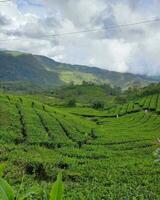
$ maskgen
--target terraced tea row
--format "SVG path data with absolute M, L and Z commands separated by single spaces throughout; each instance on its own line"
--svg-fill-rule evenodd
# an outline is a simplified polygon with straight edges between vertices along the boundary
M 70 113 L 73 114 L 86 117 L 117 117 L 132 113 L 136 113 L 142 111 L 146 111 L 146 112 L 150 111 L 154 111 L 155 112 L 160 113 L 160 95 L 158 94 L 153 95 L 147 96 L 136 101 L 131 102 L 121 105 L 114 106 L 103 111 L 99 111 L 89 108 L 85 107 L 77 108 L 66 109 L 67 111 L 68 109 Z
M 11 185 L 15 185 L 15 191 L 21 185 L 21 181 L 23 176 L 23 190 L 19 192 L 23 194 L 27 191 L 33 188 L 36 193 L 29 198 L 36 200 L 45 198 L 41 188 L 47 188 L 44 190 L 50 191 L 51 184 L 55 179 L 58 172 L 62 170 L 65 187 L 65 200 L 77 199 L 94 200 L 107 199 L 112 200 L 135 199 L 143 199 L 147 200 L 152 199 L 156 200 L 160 199 L 159 183 L 160 173 L 160 168 L 159 164 L 154 162 L 153 152 L 157 147 L 157 139 L 160 135 L 160 115 L 154 111 L 145 112 L 143 106 L 139 102 L 126 104 L 122 106 L 113 109 L 109 115 L 108 111 L 98 111 L 88 108 L 58 108 L 49 106 L 23 96 L 1 95 L 0 98 L 0 162 L 7 162 L 5 176 Z M 116 116 L 117 112 L 123 113 L 123 115 Z M 137 105 L 139 110 L 134 110 Z

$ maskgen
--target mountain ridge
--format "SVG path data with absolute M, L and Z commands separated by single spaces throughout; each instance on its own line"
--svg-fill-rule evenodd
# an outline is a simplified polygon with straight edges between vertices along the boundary
M 119 86 L 124 89 L 133 86 L 145 86 L 153 82 L 158 82 L 157 79 L 150 78 L 146 76 L 138 75 L 130 73 L 124 73 L 112 71 L 107 70 L 96 67 L 90 67 L 83 65 L 76 65 L 58 62 L 52 59 L 45 56 L 26 53 L 15 51 L 0 51 L 0 81 L 3 82 L 17 82 L 15 81 L 29 82 L 40 85 L 46 86 L 50 86 L 54 87 L 63 85 L 71 83 L 78 84 L 82 84 L 83 81 L 96 83 L 97 84 L 110 84 L 113 86 Z

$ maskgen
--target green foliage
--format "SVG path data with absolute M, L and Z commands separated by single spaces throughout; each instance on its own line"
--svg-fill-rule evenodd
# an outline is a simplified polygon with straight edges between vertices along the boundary
M 156 158 L 156 162 L 160 162 L 160 148 L 158 148 L 154 153 L 154 155 L 157 159 Z M 158 139 L 158 145 L 160 145 L 160 139 Z
M 71 99 L 67 102 L 66 106 L 71 107 L 75 107 L 76 105 L 76 100 L 75 99 Z
M 20 52 L 4 51 L 0 51 L 0 75 L 1 73 L 0 81 L 8 82 L 15 82 L 19 81 L 23 83 L 24 81 L 28 83 L 28 87 L 25 89 L 29 90 L 29 83 L 37 84 L 41 87 L 46 86 L 50 86 L 54 87 L 66 84 L 73 82 L 77 84 L 82 84 L 82 82 L 90 82 L 98 84 L 110 84 L 116 86 L 121 86 L 122 88 L 126 88 L 130 85 L 139 85 L 143 86 L 151 82 L 146 79 L 133 74 L 123 73 L 114 72 L 98 68 L 84 66 L 65 64 L 57 62 L 51 59 L 44 56 L 40 56 L 36 55 L 22 53 Z M 21 89 L 24 88 L 16 83 L 15 88 L 17 85 L 17 89 Z M 9 87 L 13 88 L 11 83 Z M 4 89 L 7 90 L 7 87 Z M 24 85 L 27 86 L 27 84 Z M 31 90 L 32 92 L 32 87 Z
M 8 181 L 5 181 L 2 177 L 4 166 L 5 165 L 0 165 L 0 200 L 14 200 L 14 196 L 15 198 L 14 193 L 12 187 L 6 182 Z
M 127 89 L 124 93 L 125 97 L 128 99 L 134 100 L 133 99 L 142 97 L 151 95 L 155 94 L 160 93 L 160 83 L 152 83 L 145 87 L 131 87 Z
M 126 98 L 122 96 L 116 96 L 115 101 L 117 104 L 123 104 L 127 102 L 127 98 Z
M 89 104 L 95 99 L 102 101 L 103 101 L 106 103 L 111 103 L 114 101 L 114 97 L 117 93 L 117 91 L 116 87 L 111 87 L 111 86 L 106 84 L 100 85 L 96 85 L 92 83 L 89 83 L 83 82 L 83 85 L 74 85 L 64 86 L 53 90 L 52 94 L 53 96 L 58 98 L 65 102 L 67 102 L 71 100 L 71 99 L 75 99 L 77 103 L 84 105 L 85 104 Z
M 94 199 L 98 200 L 105 199 L 111 200 L 136 199 L 143 199 L 147 200 L 151 199 L 160 200 L 159 185 L 160 171 L 159 162 L 154 162 L 153 153 L 157 147 L 154 139 L 159 137 L 160 127 L 160 119 L 158 110 L 160 98 L 156 99 L 157 103 L 155 105 L 155 94 L 135 101 L 131 101 L 124 104 L 111 106 L 107 108 L 96 110 L 89 107 L 75 106 L 77 107 L 56 106 L 51 104 L 52 98 L 47 97 L 31 96 L 0 94 L 0 162 L 7 162 L 5 169 L 5 179 L 13 186 L 17 200 L 49 200 L 50 190 L 52 186 L 52 191 L 61 191 L 56 186 L 51 184 L 56 178 L 58 172 L 62 171 L 65 184 L 65 193 L 63 199 L 68 200 L 82 199 L 89 200 Z M 147 106 L 148 113 L 144 111 L 143 105 Z
M 53 184 L 50 195 L 50 200 L 62 200 L 63 198 L 63 194 L 64 188 L 62 180 L 62 173 L 60 173 L 57 175 L 57 179 L 55 183 Z
M 92 102 L 92 108 L 97 109 L 104 109 L 104 102 L 103 101 L 95 100 Z
M 2 178 L 0 178 L 0 199 L 3 200 L 14 200 L 14 194 L 13 190 L 9 184 Z
M 5 164 L 1 164 L 0 167 L 0 177 L 4 176 L 3 175 L 3 172 L 6 165 Z
M 61 200 L 63 199 L 63 195 L 64 187 L 62 180 L 62 173 L 60 173 L 57 175 L 57 179 L 56 181 L 53 185 L 50 193 L 50 197 L 49 200 Z M 0 176 L 0 200 L 15 200 L 15 197 L 14 192 L 11 186 Z M 31 187 L 33 188 L 29 188 L 23 195 L 19 196 L 19 193 L 17 194 L 16 199 L 19 200 L 24 200 L 32 197 L 37 194 L 37 188 L 35 187 Z M 0 175 L 4 174 L 3 173 L 4 165 L 0 165 Z M 23 184 L 22 182 L 21 184 Z
M 156 162 L 160 162 L 160 148 L 158 148 L 154 153 L 154 155 L 157 159 L 156 158 Z

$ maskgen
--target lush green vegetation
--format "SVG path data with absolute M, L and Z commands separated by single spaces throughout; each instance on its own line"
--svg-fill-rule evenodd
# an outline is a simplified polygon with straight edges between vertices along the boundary
M 143 86 L 147 85 L 151 82 L 153 82 L 153 80 L 149 78 L 127 73 L 121 73 L 100 69 L 95 67 L 91 67 L 75 65 L 60 63 L 53 60 L 44 56 L 33 55 L 21 52 L 9 51 L 0 51 L 0 80 L 5 90 L 18 90 L 22 91 L 29 90 L 33 91 L 33 88 L 29 87 L 30 83 L 34 84 L 35 89 L 45 89 L 49 87 L 49 86 L 54 87 L 71 83 L 71 82 L 75 84 L 80 84 L 84 81 L 90 82 L 98 84 L 110 84 L 114 86 L 120 86 L 123 88 L 127 88 L 133 85 Z M 22 82 L 21 85 L 18 85 L 18 82 Z
M 124 91 L 124 96 L 128 98 L 129 99 L 133 99 L 142 97 L 146 96 L 160 93 L 160 83 L 156 84 L 158 83 L 154 83 L 150 84 L 148 86 L 144 87 L 140 88 L 142 87 L 131 87 L 127 89 L 129 90 Z
M 17 199 L 18 200 L 23 200 L 29 198 L 35 194 L 36 194 L 36 191 L 32 190 L 30 190 L 26 193 L 22 195 L 19 195 L 20 192 L 22 188 L 23 185 L 23 181 L 21 184 L 19 190 L 15 195 L 15 193 L 11 186 L 7 183 L 7 181 L 2 178 L 3 174 L 3 172 L 5 165 L 1 165 L 0 168 L 0 199 L 3 200 L 13 200 Z M 51 191 L 49 196 L 48 198 L 46 194 L 44 200 L 62 200 L 63 196 L 64 186 L 62 180 L 62 175 L 60 172 L 57 176 L 57 180 L 56 181 L 52 186 Z M 45 194 L 45 191 L 44 192 Z
M 5 179 L 21 197 L 30 192 L 26 199 L 32 200 L 49 199 L 49 195 L 52 187 L 52 183 L 55 182 L 58 173 L 63 171 L 63 180 L 65 185 L 64 196 L 64 200 L 77 200 L 81 199 L 90 200 L 111 199 L 109 200 L 138 199 L 147 200 L 152 199 L 156 200 L 160 199 L 159 181 L 160 177 L 160 162 L 154 162 L 155 158 L 153 154 L 158 147 L 157 138 L 160 138 L 160 119 L 159 115 L 160 109 L 160 94 L 154 94 L 120 105 L 109 106 L 103 110 L 94 109 L 89 107 L 76 106 L 56 106 L 50 102 L 56 99 L 36 96 L 28 96 L 5 94 L 0 94 L 0 163 L 5 164 L 4 175 Z
M 117 87 L 112 87 L 109 85 L 108 84 L 98 85 L 91 83 L 83 82 L 83 84 L 81 85 L 74 85 L 72 84 L 68 86 L 64 86 L 50 91 L 49 94 L 59 99 L 65 104 L 66 101 L 69 101 L 75 99 L 76 103 L 81 105 L 85 105 L 84 104 L 89 106 L 93 105 L 96 101 L 103 103 L 107 106 L 115 102 L 116 102 L 115 97 L 116 96 L 121 94 L 121 88 Z

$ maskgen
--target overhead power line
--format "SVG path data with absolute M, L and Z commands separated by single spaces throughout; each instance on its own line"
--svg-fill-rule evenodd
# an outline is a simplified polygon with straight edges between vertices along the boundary
M 50 37 L 48 36 L 54 37 L 68 35 L 78 34 L 82 33 L 95 32 L 106 30 L 110 30 L 120 28 L 138 25 L 143 24 L 151 23 L 155 22 L 159 22 L 160 20 L 160 18 L 155 18 L 157 19 L 147 20 L 141 21 L 132 23 L 124 24 L 122 24 L 111 26 L 101 28 L 93 29 L 84 30 L 75 32 L 59 33 L 60 34 L 46 35 L 41 36 L 44 37 Z
M 122 24 L 110 26 L 107 26 L 102 28 L 92 29 L 88 29 L 79 31 L 71 32 L 60 33 L 54 34 L 50 34 L 40 35 L 36 37 L 38 38 L 55 37 L 59 37 L 73 35 L 79 34 L 83 33 L 96 32 L 107 30 L 112 30 L 120 28 L 127 28 L 127 27 L 139 25 L 152 23 L 156 22 L 160 22 L 160 18 L 155 18 L 153 19 L 145 20 L 141 21 L 133 22 L 135 23 Z M 24 40 L 24 38 L 9 38 L 6 40 Z M 7 41 L 5 40 L 0 40 L 1 41 Z

